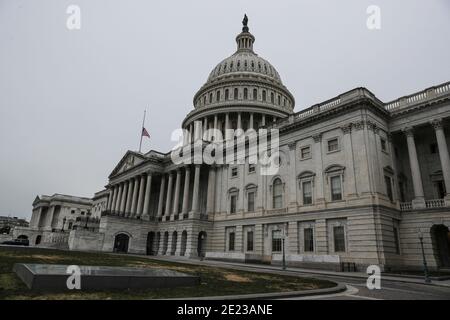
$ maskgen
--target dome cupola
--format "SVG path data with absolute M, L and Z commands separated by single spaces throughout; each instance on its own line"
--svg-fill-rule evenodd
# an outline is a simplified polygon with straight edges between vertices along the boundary
M 242 30 L 236 37 L 237 48 L 235 53 L 218 63 L 210 73 L 206 82 L 198 91 L 193 98 L 194 109 L 186 117 L 183 122 L 183 128 L 192 126 L 194 121 L 204 120 L 203 128 L 209 128 L 213 124 L 223 128 L 227 126 L 234 127 L 256 127 L 279 118 L 285 117 L 292 113 L 295 103 L 294 97 L 283 84 L 279 74 L 273 65 L 255 53 L 253 47 L 256 38 L 249 31 L 247 15 L 244 15 Z

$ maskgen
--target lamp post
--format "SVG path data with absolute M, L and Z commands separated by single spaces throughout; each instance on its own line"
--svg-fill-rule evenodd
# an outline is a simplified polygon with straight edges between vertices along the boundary
M 420 229 L 418 230 L 418 234 L 420 242 L 422 255 L 423 261 L 424 274 L 425 278 L 425 283 L 431 283 L 431 281 L 429 277 L 429 274 L 426 260 L 423 243 L 423 235 Z

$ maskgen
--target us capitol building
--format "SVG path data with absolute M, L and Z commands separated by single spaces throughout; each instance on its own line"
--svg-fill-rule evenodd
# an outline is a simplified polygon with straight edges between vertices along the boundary
M 108 184 L 91 199 L 58 194 L 37 197 L 34 202 L 30 227 L 15 227 L 14 236 L 29 239 L 32 245 L 80 250 L 145 254 L 246 262 L 282 263 L 284 247 L 287 265 L 339 270 L 347 265 L 362 270 L 365 266 L 375 264 L 386 270 L 393 269 L 422 268 L 421 237 L 427 261 L 431 269 L 450 267 L 450 158 L 450 81 L 385 104 L 366 88 L 357 88 L 298 112 L 294 112 L 295 101 L 272 64 L 255 53 L 253 49 L 255 38 L 250 32 L 245 17 L 242 32 L 236 36 L 237 51 L 213 68 L 206 82 L 193 97 L 193 109 L 182 122 L 184 145 L 205 147 L 207 142 L 213 140 L 207 129 L 276 129 L 279 133 L 278 171 L 272 175 L 260 175 L 260 164 L 240 163 L 206 165 L 201 163 L 174 164 L 170 153 L 128 151 L 108 176 Z M 223 134 L 226 141 L 236 137 Z

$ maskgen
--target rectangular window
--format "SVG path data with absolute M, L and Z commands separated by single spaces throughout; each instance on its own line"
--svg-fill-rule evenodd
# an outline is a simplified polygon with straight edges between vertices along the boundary
M 230 232 L 229 235 L 228 247 L 229 251 L 234 251 L 235 249 L 235 234 L 234 232 Z
M 248 210 L 249 212 L 253 212 L 254 210 L 255 194 L 255 192 L 248 192 L 247 196 L 248 198 Z
M 305 147 L 301 148 L 301 159 L 307 159 L 311 157 L 311 150 L 310 146 Z
M 385 176 L 385 182 L 387 193 L 388 198 L 389 196 L 390 201 L 393 201 L 393 197 L 392 184 L 391 178 L 389 176 Z
M 273 231 L 272 232 L 272 252 L 281 252 L 282 250 L 282 235 L 280 230 L 275 230 Z
M 328 152 L 331 152 L 339 150 L 339 143 L 338 138 L 334 138 L 329 140 L 328 141 Z
M 387 146 L 386 141 L 385 139 L 381 138 L 381 147 L 382 151 L 386 152 L 387 150 Z
M 406 201 L 405 194 L 405 184 L 403 182 L 399 181 L 398 185 L 399 185 L 400 200 L 401 202 L 405 202 Z
M 438 145 L 435 143 L 431 144 L 430 145 L 430 153 L 433 154 L 438 154 Z
M 330 178 L 331 188 L 331 197 L 332 201 L 337 201 L 342 200 L 342 194 L 341 181 L 341 177 L 339 176 L 335 176 Z
M 248 172 L 251 173 L 255 172 L 255 168 L 256 168 L 255 164 L 249 164 L 248 168 Z
M 304 205 L 308 205 L 312 204 L 312 182 L 310 181 L 306 181 L 302 183 L 303 199 L 303 203 Z
M 253 247 L 254 239 L 253 240 L 254 235 L 253 231 L 248 231 L 247 234 L 247 251 L 253 251 Z
M 306 228 L 302 231 L 304 231 L 304 251 L 307 252 L 313 252 L 314 250 L 314 246 L 313 229 L 311 228 Z
M 236 213 L 236 209 L 237 195 L 231 195 L 230 200 L 230 213 Z
M 238 168 L 232 168 L 231 175 L 233 177 L 237 177 L 238 173 Z
M 394 238 L 396 254 L 400 254 L 400 245 L 399 240 L 398 229 L 397 227 L 393 227 Z
M 345 252 L 345 234 L 344 227 L 342 226 L 336 226 L 334 227 L 333 227 L 334 247 L 334 251 L 337 252 Z

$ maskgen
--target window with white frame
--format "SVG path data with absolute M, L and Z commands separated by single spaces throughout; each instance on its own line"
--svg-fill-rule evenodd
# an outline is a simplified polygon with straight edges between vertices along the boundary
M 301 197 L 303 205 L 309 205 L 313 204 L 313 193 L 314 181 L 315 173 L 314 173 L 310 171 L 305 171 L 298 175 L 299 185 L 299 189 L 301 193 Z
M 254 249 L 254 234 L 253 230 L 248 230 L 246 236 L 246 251 L 253 251 Z
M 304 181 L 301 183 L 302 187 L 303 205 L 308 205 L 312 204 L 312 181 L 310 180 L 306 181 Z
M 232 231 L 230 233 L 229 231 L 228 238 L 228 250 L 230 251 L 234 251 L 235 249 L 235 233 L 236 232 Z
M 391 202 L 392 200 L 393 202 L 393 195 L 392 184 L 392 180 L 390 176 L 386 175 L 384 177 L 386 189 L 386 193 Z
M 255 191 L 249 191 L 247 194 L 247 211 L 250 212 L 254 212 L 255 206 Z
M 231 177 L 237 177 L 238 175 L 238 169 L 237 167 L 233 167 L 231 170 Z
M 340 150 L 339 149 L 339 140 L 336 136 L 336 138 L 329 139 L 327 143 L 328 151 L 328 152 L 332 152 Z
M 311 146 L 305 146 L 300 149 L 300 156 L 301 160 L 311 159 Z
M 330 177 L 330 181 L 331 199 L 333 201 L 337 201 L 342 200 L 342 185 L 341 176 L 337 176 L 339 175 Z
M 231 194 L 230 197 L 230 213 L 232 214 L 236 213 L 237 197 L 237 195 L 235 194 Z
M 344 226 L 335 226 L 334 225 L 333 230 L 334 251 L 335 252 L 345 252 L 346 250 L 345 237 L 345 230 Z
M 283 206 L 283 184 L 280 178 L 276 178 L 273 183 L 272 187 L 273 199 L 273 208 L 275 209 L 282 208 Z
M 312 227 L 308 227 L 303 229 L 304 248 L 304 252 L 314 252 L 314 232 Z
M 272 233 L 272 252 L 281 252 L 282 250 L 282 231 L 280 230 L 273 230 Z
M 254 164 L 249 164 L 248 167 L 248 173 L 254 173 L 256 170 L 256 165 Z

